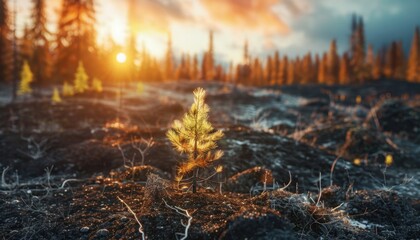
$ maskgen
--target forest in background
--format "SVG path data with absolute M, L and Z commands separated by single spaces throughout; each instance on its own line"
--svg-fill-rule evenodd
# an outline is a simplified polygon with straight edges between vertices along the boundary
M 319 55 L 309 52 L 303 56 L 290 57 L 277 51 L 265 58 L 254 56 L 248 50 L 248 41 L 244 42 L 242 63 L 221 64 L 215 57 L 215 47 L 213 43 L 213 31 L 209 31 L 209 49 L 201 55 L 175 54 L 172 48 L 171 34 L 168 32 L 167 49 L 164 59 L 158 59 L 149 53 L 146 46 L 137 46 L 134 26 L 128 26 L 130 30 L 127 46 L 119 46 L 110 39 L 108 48 L 101 47 L 97 42 L 97 34 L 95 29 L 96 15 L 94 0 L 63 0 L 58 20 L 56 32 L 50 32 L 47 27 L 48 18 L 46 11 L 48 0 L 32 0 L 30 25 L 26 25 L 22 38 L 16 38 L 16 21 L 12 6 L 8 6 L 7 0 L 0 0 L 0 82 L 13 84 L 15 93 L 23 71 L 25 60 L 33 76 L 33 87 L 73 84 L 77 67 L 83 65 L 90 83 L 99 79 L 105 83 L 112 83 L 119 79 L 126 81 L 157 82 L 180 80 L 210 80 L 257 86 L 303 84 L 350 84 L 386 78 L 391 79 L 402 79 L 414 82 L 420 82 L 420 52 L 419 27 L 415 29 L 409 54 L 405 54 L 401 41 L 393 41 L 376 52 L 371 44 L 366 44 L 364 22 L 361 16 L 353 15 L 348 50 L 342 54 L 337 53 L 337 44 L 335 40 L 331 40 L 329 51 Z M 123 66 L 116 64 L 115 55 L 122 51 L 127 55 L 127 61 Z M 136 16 L 129 6 L 128 23 L 132 25 Z M 134 0 L 130 0 L 130 4 L 134 4 Z

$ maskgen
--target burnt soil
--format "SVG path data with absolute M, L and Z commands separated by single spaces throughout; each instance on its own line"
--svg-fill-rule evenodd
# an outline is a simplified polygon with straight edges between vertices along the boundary
M 121 110 L 117 99 L 116 88 L 106 86 L 103 93 L 90 93 L 64 98 L 62 103 L 52 105 L 49 96 L 21 99 L 14 103 L 5 103 L 0 106 L 0 168 L 3 172 L 0 189 L 0 239 L 141 239 L 138 223 L 119 198 L 129 205 L 138 218 L 147 239 L 181 239 L 188 219 L 167 206 L 178 207 L 188 212 L 192 219 L 188 232 L 188 239 L 415 239 L 420 235 L 420 134 L 420 85 L 395 81 L 381 81 L 358 86 L 296 86 L 261 88 L 238 87 L 216 83 L 190 82 L 145 85 L 144 93 L 136 93 L 126 86 Z M 211 108 L 210 119 L 215 128 L 223 130 L 225 136 L 218 144 L 225 156 L 217 163 L 224 166 L 222 173 L 200 184 L 196 194 L 174 184 L 176 168 L 181 157 L 173 151 L 165 133 L 174 120 L 182 117 L 192 102 L 192 91 L 199 85 L 208 91 L 207 101 Z M 133 146 L 133 142 L 142 148 L 146 145 L 140 140 L 153 138 L 154 144 L 146 154 L 143 165 L 139 153 Z M 385 164 L 386 156 L 392 156 L 392 163 Z M 128 162 L 134 158 L 134 167 Z M 115 124 L 118 117 L 121 124 Z

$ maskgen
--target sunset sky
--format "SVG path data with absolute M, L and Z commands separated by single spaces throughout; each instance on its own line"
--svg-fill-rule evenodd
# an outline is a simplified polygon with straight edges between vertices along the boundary
M 208 48 L 208 31 L 212 28 L 215 32 L 214 42 L 216 56 L 219 61 L 227 62 L 231 60 L 238 62 L 242 59 L 243 40 L 248 39 L 251 54 L 263 56 L 277 49 L 282 53 L 286 53 L 293 56 L 304 54 L 309 51 L 320 52 L 327 50 L 331 39 L 337 38 L 339 50 L 344 52 L 348 47 L 348 36 L 350 32 L 351 13 L 356 13 L 364 17 L 367 36 L 367 43 L 373 43 L 377 48 L 393 40 L 402 40 L 405 48 L 409 48 L 415 25 L 420 25 L 419 13 L 420 1 L 412 0 L 397 1 L 389 0 L 293 0 L 137 0 L 137 15 L 138 37 L 139 43 L 143 42 L 153 55 L 161 58 L 166 50 L 167 31 L 172 31 L 174 50 L 177 54 L 181 51 L 200 54 Z M 109 34 L 118 43 L 124 45 L 126 37 L 127 0 L 97 0 L 97 14 L 99 41 L 103 43 Z M 18 24 L 21 31 L 25 23 L 30 23 L 29 16 L 29 11 L 32 5 L 30 0 L 18 0 Z M 54 32 L 56 16 L 60 9 L 60 0 L 48 0 L 49 7 L 48 12 L 50 27 Z M 9 0 L 11 9 L 13 1 Z

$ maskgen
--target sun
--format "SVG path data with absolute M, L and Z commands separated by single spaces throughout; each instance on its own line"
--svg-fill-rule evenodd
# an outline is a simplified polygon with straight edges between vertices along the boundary
M 124 53 L 121 52 L 117 54 L 116 57 L 117 62 L 122 63 L 126 62 L 127 57 L 126 56 Z

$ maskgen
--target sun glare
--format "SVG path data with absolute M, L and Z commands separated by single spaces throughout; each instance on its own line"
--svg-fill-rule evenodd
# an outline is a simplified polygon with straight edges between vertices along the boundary
M 121 17 L 119 18 L 114 19 L 110 26 L 111 35 L 114 41 L 119 44 L 124 44 L 126 40 L 127 36 L 127 26 L 126 28 L 127 23 Z
M 125 62 L 127 58 L 125 54 L 121 52 L 117 54 L 116 58 L 117 62 L 122 63 L 124 63 Z

